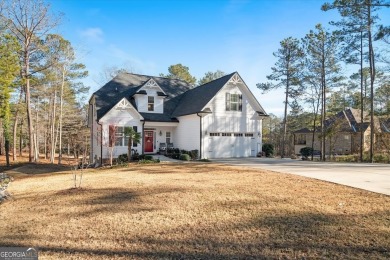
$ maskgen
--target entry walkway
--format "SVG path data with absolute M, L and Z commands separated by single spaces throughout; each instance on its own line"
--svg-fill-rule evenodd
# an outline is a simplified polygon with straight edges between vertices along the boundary
M 231 158 L 227 159 L 214 159 L 211 161 L 238 166 L 244 166 L 259 169 L 264 169 L 303 176 L 335 183 L 383 194 L 390 195 L 390 164 L 384 164 L 352 163 L 315 162 L 289 159 L 264 158 Z

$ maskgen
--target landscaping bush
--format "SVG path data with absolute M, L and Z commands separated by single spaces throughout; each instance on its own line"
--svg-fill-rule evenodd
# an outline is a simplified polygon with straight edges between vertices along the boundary
M 136 161 L 140 160 L 140 156 L 136 150 L 132 156 L 132 160 Z
M 181 154 L 179 158 L 180 160 L 189 161 L 191 160 L 191 157 L 187 154 Z
M 274 146 L 271 144 L 263 144 L 262 149 L 262 150 L 265 154 L 266 157 L 270 157 L 273 156 L 274 152 Z
M 199 151 L 197 150 L 191 150 L 189 153 L 190 156 L 192 160 L 194 160 L 198 159 L 199 155 Z
M 389 162 L 389 159 L 387 155 L 383 154 L 374 154 L 374 157 L 373 155 L 374 162 L 387 163 Z
M 160 163 L 160 159 L 154 159 L 148 160 L 145 159 L 141 160 L 137 163 L 144 164 L 149 164 L 156 163 Z
M 308 157 L 312 155 L 314 150 L 310 147 L 304 147 L 300 149 L 300 154 L 301 154 L 303 158 L 308 159 Z
M 182 154 L 179 153 L 173 153 L 171 158 L 174 159 L 180 159 L 180 155 Z
M 339 156 L 335 157 L 335 161 L 338 162 L 357 162 L 359 160 L 358 156 L 354 155 L 341 155 L 343 156 Z
M 118 156 L 117 161 L 119 163 L 124 163 L 128 161 L 128 157 L 127 154 L 122 154 Z
M 153 160 L 153 156 L 151 155 L 144 155 L 144 158 L 142 159 L 147 160 Z
M 175 153 L 180 154 L 180 149 L 178 148 L 174 148 L 173 151 Z

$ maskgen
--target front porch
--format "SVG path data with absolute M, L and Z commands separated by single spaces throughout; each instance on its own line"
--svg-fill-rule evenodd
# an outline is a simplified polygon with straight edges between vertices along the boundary
M 142 152 L 145 154 L 155 154 L 161 151 L 165 151 L 168 147 L 173 147 L 174 141 L 174 133 L 178 123 L 174 122 L 145 122 L 143 129 L 142 138 Z

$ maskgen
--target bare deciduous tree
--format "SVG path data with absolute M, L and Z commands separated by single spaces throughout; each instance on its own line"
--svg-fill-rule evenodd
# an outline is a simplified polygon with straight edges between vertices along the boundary
M 42 43 L 41 39 L 51 30 L 59 24 L 61 15 L 54 15 L 50 13 L 50 5 L 42 0 L 37 0 L 33 1 L 29 0 L 5 0 L 3 7 L 3 12 L 0 13 L 2 22 L 4 23 L 11 34 L 15 36 L 21 46 L 20 60 L 22 64 L 21 75 L 23 82 L 25 95 L 28 127 L 29 145 L 29 160 L 30 162 L 38 158 L 33 158 L 33 138 L 34 128 L 32 120 L 32 114 L 30 100 L 31 93 L 30 90 L 30 79 L 33 74 L 46 68 L 41 68 L 36 60 L 38 57 L 37 53 L 42 50 Z

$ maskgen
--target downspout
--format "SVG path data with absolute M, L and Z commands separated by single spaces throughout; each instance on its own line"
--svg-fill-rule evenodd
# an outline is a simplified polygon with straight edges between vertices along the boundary
M 100 140 L 101 146 L 101 151 L 100 164 L 102 167 L 103 163 L 103 158 L 102 160 L 103 156 L 102 158 L 103 152 L 103 125 L 97 121 L 97 124 L 100 125 L 101 129 L 101 134 L 100 138 L 101 136 Z
M 200 119 L 200 144 L 199 155 L 199 159 L 202 159 L 202 116 L 198 115 L 200 114 L 198 112 L 197 115 Z
M 141 134 L 142 138 L 142 151 L 141 151 L 143 155 L 144 153 L 144 139 L 145 141 L 144 136 L 144 129 L 145 121 L 143 121 L 142 128 L 142 136 Z

